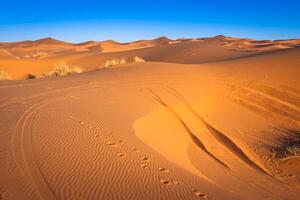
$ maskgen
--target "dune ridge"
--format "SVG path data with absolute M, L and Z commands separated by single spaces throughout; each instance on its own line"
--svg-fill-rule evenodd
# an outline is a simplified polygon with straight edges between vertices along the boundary
M 0 43 L 0 69 L 7 71 L 13 79 L 21 79 L 30 74 L 38 76 L 51 70 L 55 64 L 66 62 L 67 64 L 80 66 L 85 71 L 92 71 L 97 69 L 108 60 L 125 58 L 127 60 L 135 56 L 140 57 L 147 61 L 179 63 L 188 64 L 198 64 L 212 62 L 217 62 L 232 59 L 241 58 L 247 56 L 263 54 L 269 52 L 287 49 L 293 49 L 299 47 L 300 43 L 300 39 L 280 40 L 263 40 L 259 41 L 251 39 L 235 38 L 223 36 L 217 36 L 212 38 L 180 39 L 173 40 L 166 37 L 162 37 L 150 40 L 143 40 L 126 43 L 122 43 L 111 40 L 103 41 L 89 41 L 76 44 L 57 40 L 52 38 L 48 38 L 32 41 Z

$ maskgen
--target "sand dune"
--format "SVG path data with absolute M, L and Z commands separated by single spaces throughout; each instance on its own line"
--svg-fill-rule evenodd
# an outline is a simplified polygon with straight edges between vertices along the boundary
M 259 41 L 219 36 L 212 38 L 170 40 L 165 37 L 149 41 L 144 40 L 126 44 L 109 41 L 103 43 L 92 41 L 78 44 L 66 43 L 49 38 L 38 41 L 0 44 L 0 66 L 9 72 L 16 78 L 20 78 L 27 73 L 41 73 L 50 69 L 52 65 L 60 61 L 79 65 L 90 72 L 69 76 L 28 80 L 0 81 L 0 188 L 0 199 L 157 199 L 223 199 L 227 200 L 242 199 L 277 199 L 298 200 L 300 195 L 300 161 L 299 156 L 284 157 L 285 146 L 292 143 L 299 145 L 300 111 L 300 86 L 299 75 L 300 49 L 296 40 L 276 41 Z M 105 60 L 115 57 L 129 58 L 135 56 L 140 56 L 148 62 L 128 63 L 115 68 L 92 71 Z M 36 58 L 16 58 L 12 56 L 33 52 L 38 49 L 47 53 Z M 283 50 L 278 44 L 291 47 Z M 258 49 L 244 52 L 244 48 Z
M 142 40 L 129 43 L 121 43 L 111 40 L 99 42 L 92 41 L 76 44 L 61 41 L 51 38 L 47 38 L 34 41 L 15 42 L 7 43 L 0 43 L 0 68 L 6 71 L 15 79 L 22 79 L 29 74 L 38 76 L 53 69 L 54 65 L 63 62 L 72 65 L 80 66 L 85 71 L 92 71 L 101 67 L 107 60 L 115 58 L 119 59 L 124 58 L 128 60 L 132 59 L 134 56 L 138 56 L 148 61 L 189 64 L 198 64 L 211 62 L 215 62 L 243 57 L 251 55 L 256 55 L 284 49 L 295 48 L 300 45 L 300 40 L 295 40 L 259 41 L 248 39 L 233 38 L 222 36 L 218 36 L 211 38 L 183 39 L 173 40 L 163 37 L 151 40 Z

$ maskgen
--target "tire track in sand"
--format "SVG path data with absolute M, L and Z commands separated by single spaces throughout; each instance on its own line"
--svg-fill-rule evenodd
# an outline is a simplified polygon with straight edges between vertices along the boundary
M 47 199 L 51 200 L 53 199 L 57 199 L 55 193 L 52 189 L 42 173 L 40 168 L 35 158 L 34 152 L 32 148 L 32 133 L 33 123 L 39 110 L 51 104 L 59 101 L 69 96 L 72 91 L 69 90 L 76 89 L 84 87 L 90 85 L 88 84 L 80 86 L 67 88 L 63 89 L 59 89 L 52 92 L 53 93 L 61 92 L 62 95 L 57 96 L 40 102 L 32 105 L 26 110 L 22 114 L 16 123 L 16 127 L 11 140 L 11 147 L 14 160 L 16 164 L 17 168 L 23 177 L 27 181 L 29 188 L 34 189 L 39 197 L 42 199 Z M 99 86 L 89 87 L 88 89 L 97 89 Z M 68 93 L 62 93 L 68 91 Z
M 23 174 L 29 183 L 32 183 L 33 187 L 41 199 L 57 199 L 54 193 L 49 185 L 45 179 L 35 159 L 34 153 L 32 147 L 32 126 L 38 110 L 45 107 L 50 104 L 58 101 L 62 99 L 62 97 L 57 97 L 50 99 L 46 100 L 32 106 L 22 114 L 16 125 L 15 133 L 12 138 L 12 148 L 16 164 L 18 168 Z

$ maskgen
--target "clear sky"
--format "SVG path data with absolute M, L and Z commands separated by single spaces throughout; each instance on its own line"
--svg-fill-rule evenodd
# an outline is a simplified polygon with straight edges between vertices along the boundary
M 52 37 L 67 41 L 80 42 L 90 40 L 101 40 L 112 39 L 125 42 L 128 41 L 153 38 L 164 35 L 173 39 L 183 37 L 201 37 L 212 36 L 222 34 L 235 37 L 244 37 L 262 39 L 271 39 L 300 38 L 300 0 L 198 0 L 184 0 L 180 1 L 172 0 L 153 0 L 149 1 L 143 0 L 80 0 L 3 0 L 0 4 L 0 41 L 32 40 L 47 37 Z

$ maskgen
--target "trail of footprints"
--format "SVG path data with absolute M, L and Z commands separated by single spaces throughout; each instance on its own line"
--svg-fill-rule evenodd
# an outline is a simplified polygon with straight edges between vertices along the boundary
M 162 167 L 157 168 L 162 175 L 162 176 L 159 177 L 159 180 L 160 184 L 167 186 L 179 186 L 180 182 L 170 177 L 170 170 L 166 168 Z M 148 169 L 150 168 L 151 159 L 147 156 L 142 156 L 139 161 L 138 163 L 141 168 Z M 112 148 L 117 148 L 121 145 L 126 145 L 124 141 L 120 139 L 116 139 L 114 140 L 110 140 L 106 141 L 106 145 Z M 207 195 L 197 189 L 193 189 L 193 192 L 196 197 L 197 198 L 203 200 L 212 200 Z M 89 124 L 81 120 L 79 120 L 72 116 L 70 116 L 70 119 L 76 120 L 78 123 L 91 129 L 100 130 L 100 129 L 95 126 L 90 126 L 86 124 Z M 132 152 L 141 153 L 139 152 L 141 151 L 134 147 L 128 147 L 127 145 L 127 149 L 128 149 Z M 126 154 L 121 152 L 117 151 L 116 156 L 122 158 L 126 157 Z M 97 133 L 96 135 L 95 133 L 95 137 L 98 138 L 101 136 Z M 112 135 L 112 132 L 111 134 L 108 135 Z

